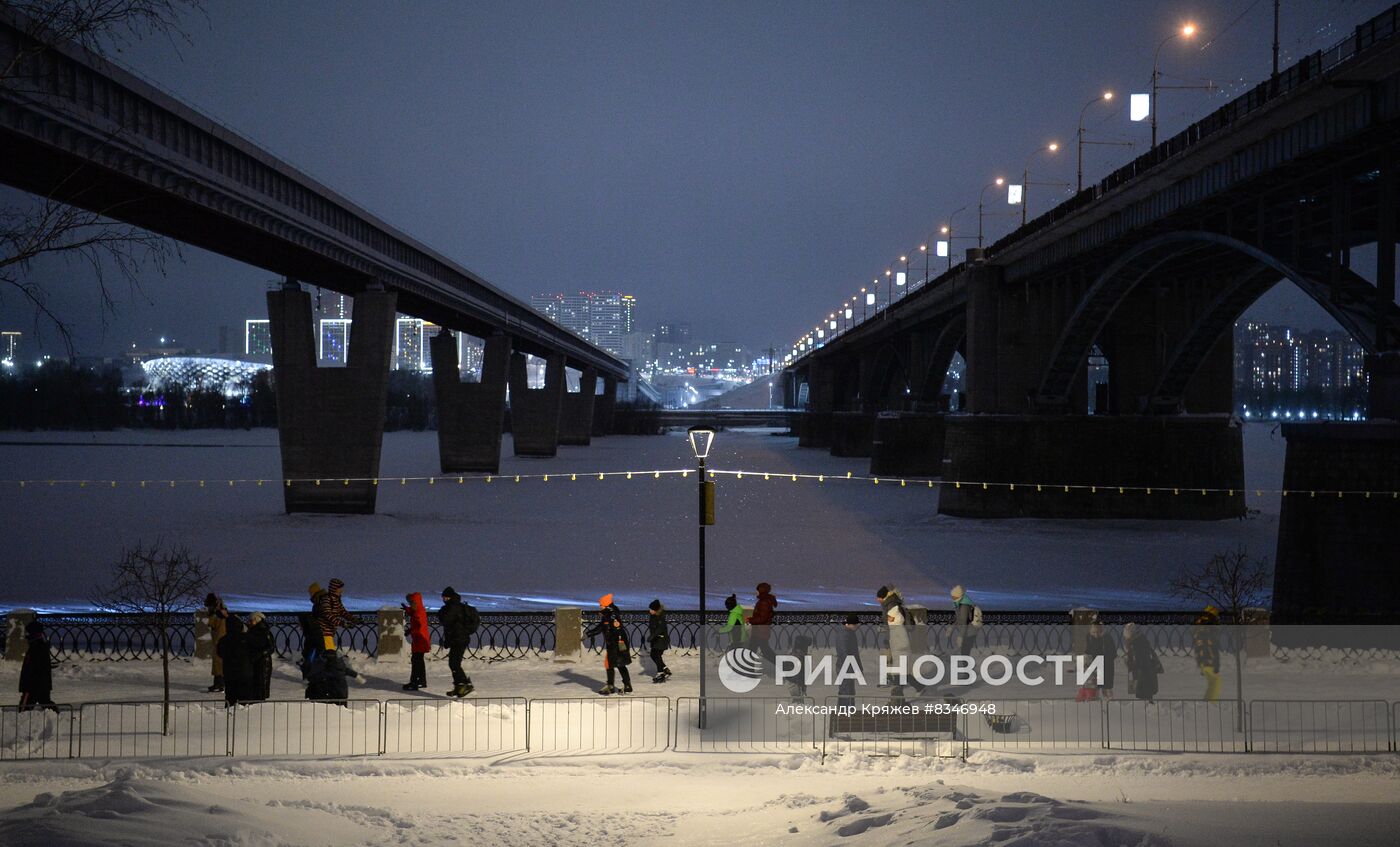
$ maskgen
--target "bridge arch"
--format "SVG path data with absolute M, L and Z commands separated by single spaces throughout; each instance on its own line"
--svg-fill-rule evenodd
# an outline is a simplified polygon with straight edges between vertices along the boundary
M 1400 309 L 1393 304 L 1384 315 L 1375 315 L 1374 286 L 1347 268 L 1327 269 L 1327 278 L 1336 272 L 1336 282 L 1283 261 L 1256 246 L 1222 234 L 1204 231 L 1179 231 L 1144 240 L 1114 261 L 1094 281 L 1060 334 L 1037 392 L 1038 403 L 1051 407 L 1066 404 L 1076 372 L 1111 317 L 1136 286 L 1160 268 L 1194 253 L 1208 250 L 1239 255 L 1250 261 L 1250 268 L 1229 281 L 1171 353 L 1153 394 L 1153 407 L 1176 408 L 1187 385 L 1216 341 L 1245 310 L 1282 278 L 1294 283 L 1331 315 L 1369 354 L 1378 351 L 1378 325 L 1386 324 L 1391 334 L 1400 332 Z
M 941 329 L 935 338 L 926 360 L 921 364 L 920 371 L 911 387 L 913 396 L 916 400 L 927 401 L 936 400 L 954 356 L 963 344 L 966 334 L 966 312 L 958 312 Z
M 906 359 L 893 343 L 887 343 L 880 348 L 875 356 L 872 377 L 869 387 L 872 395 L 866 408 L 877 406 L 881 409 L 902 408 L 910 382 L 910 371 Z

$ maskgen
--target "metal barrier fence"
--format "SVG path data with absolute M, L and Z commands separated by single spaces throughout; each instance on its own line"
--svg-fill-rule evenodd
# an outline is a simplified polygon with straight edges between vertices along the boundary
M 571 753 L 636 753 L 665 751 L 671 747 L 671 700 L 666 697 L 631 697 L 595 698 L 530 699 L 529 704 L 529 751 L 534 752 Z
M 1400 704 L 1380 700 L 1284 701 L 1123 700 L 1080 702 L 1066 698 L 981 700 L 966 703 L 839 695 L 827 697 L 821 710 L 811 698 L 706 698 L 704 729 L 700 727 L 701 699 L 659 697 L 527 699 L 522 698 L 350 700 L 344 704 L 312 701 L 273 701 L 226 706 L 222 701 L 116 702 L 32 708 L 0 707 L 0 760 L 79 758 L 130 759 L 153 758 L 504 754 L 523 751 L 547 754 L 643 753 L 651 752 L 820 753 L 965 757 L 974 749 L 1083 753 L 1099 750 L 1210 753 L 1380 753 L 1395 751 Z
M 230 740 L 230 711 L 222 700 L 173 701 L 166 706 L 160 702 L 139 701 L 84 703 L 79 707 L 77 757 L 126 758 L 228 756 Z
M 677 698 L 673 750 L 677 752 L 772 753 L 810 752 L 819 748 L 819 727 L 822 720 L 811 697 L 779 698 L 707 697 L 703 702 L 697 697 Z
M 1199 700 L 1159 699 L 1152 702 L 1137 700 L 1111 700 L 1104 704 L 1105 747 L 1123 750 L 1189 752 L 1247 752 L 1248 740 L 1243 703 L 1233 700 L 1207 701 Z
M 70 704 L 41 707 L 0 706 L 0 760 L 27 760 L 69 758 L 75 754 L 73 745 L 78 711 Z
M 1104 749 L 1106 738 L 1103 709 L 1099 702 L 1078 702 L 1072 698 L 1020 699 L 979 699 L 961 705 L 968 709 L 960 714 L 961 735 L 967 745 L 990 750 L 1027 750 L 1086 751 Z
M 417 699 L 385 700 L 382 708 L 379 753 L 383 755 L 448 754 L 495 754 L 527 750 L 529 740 L 528 701 L 524 698 L 474 698 L 462 700 Z
M 381 700 L 316 701 L 301 700 L 297 701 L 267 701 L 238 705 L 230 709 L 230 734 L 229 755 L 250 757 L 265 756 L 283 757 L 302 756 L 361 756 L 378 755 L 381 747 Z
M 1334 701 L 1302 701 L 1256 700 L 1249 703 L 1249 728 L 1250 750 L 1258 752 L 1334 752 L 1353 753 L 1384 752 L 1396 749 L 1392 712 L 1387 702 L 1378 700 Z

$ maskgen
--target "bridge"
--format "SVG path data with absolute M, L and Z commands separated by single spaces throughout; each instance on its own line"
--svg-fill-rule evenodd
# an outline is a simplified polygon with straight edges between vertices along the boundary
M 858 321 L 835 316 L 798 344 L 785 369 L 785 405 L 803 405 L 801 443 L 845 455 L 870 455 L 873 471 L 988 483 L 942 487 L 940 512 L 979 517 L 1227 518 L 1246 514 L 1241 432 L 1232 412 L 1234 322 L 1280 279 L 1297 286 L 1331 314 L 1367 350 L 1369 423 L 1288 426 L 1287 488 L 1338 491 L 1391 491 L 1400 486 L 1400 313 L 1395 296 L 1397 173 L 1400 168 L 1400 6 L 1361 24 L 1340 44 L 1307 57 L 987 248 L 968 250 L 966 260 Z M 1386 558 L 1395 549 L 1398 508 L 1392 498 L 1333 497 L 1331 501 L 1285 497 L 1280 530 L 1275 606 L 1292 610 L 1346 603 L 1345 583 L 1377 590 L 1380 605 L 1400 603 L 1400 581 Z M 955 351 L 966 359 L 965 396 L 957 410 L 941 388 Z M 1106 360 L 1109 374 L 1090 416 L 1087 372 L 1090 355 Z M 1356 247 L 1375 244 L 1374 284 L 1352 265 Z M 1043 496 L 1042 484 L 1083 485 L 1052 497 Z M 1213 492 L 1183 498 L 1182 489 Z
M 224 126 L 78 45 L 51 44 L 18 12 L 0 7 L 0 67 L 8 69 L 0 87 L 0 182 L 100 214 L 286 276 L 288 284 L 268 294 L 280 428 L 286 511 L 373 512 L 396 313 L 419 317 L 445 328 L 430 343 L 438 405 L 442 472 L 498 471 L 508 385 L 516 455 L 553 456 L 559 444 L 585 444 L 608 429 L 617 382 L 628 378 L 627 364 L 560 327 L 449 258 L 429 248 Z M 346 367 L 317 369 L 310 297 L 295 281 L 303 281 L 351 296 L 355 323 Z M 455 331 L 486 339 L 481 382 L 461 383 Z M 527 386 L 526 353 L 546 359 L 545 387 Z M 566 391 L 566 367 L 579 371 L 581 391 Z

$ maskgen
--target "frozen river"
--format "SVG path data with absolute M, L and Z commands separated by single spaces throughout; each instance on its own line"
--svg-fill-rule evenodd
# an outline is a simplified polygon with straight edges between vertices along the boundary
M 438 471 L 435 432 L 386 434 L 378 514 L 370 516 L 284 515 L 278 485 L 228 481 L 279 477 L 280 466 L 275 431 L 0 433 L 0 533 L 6 549 L 0 607 L 84 608 L 124 544 L 177 539 L 214 562 L 218 589 L 242 608 L 301 608 L 308 582 L 343 578 L 351 608 L 395 602 L 408 590 L 433 595 L 448 583 L 486 608 L 521 609 L 595 603 L 598 595 L 615 591 L 623 607 L 639 607 L 657 596 L 676 609 L 696 606 L 695 479 L 645 474 L 599 481 L 588 472 L 687 468 L 694 462 L 683 436 L 603 438 L 588 447 L 562 448 L 554 460 L 515 459 L 504 444 L 503 480 L 398 484 L 398 476 L 423 477 Z M 1168 579 L 1183 565 L 1240 545 L 1273 560 L 1279 498 L 1249 496 L 1250 518 L 1216 522 L 969 520 L 937 516 L 937 489 L 868 483 L 792 481 L 783 473 L 864 474 L 869 460 L 836 458 L 767 432 L 721 432 L 710 467 L 775 473 L 720 479 L 717 525 L 708 532 L 708 587 L 715 606 L 732 591 L 750 600 L 757 581 L 771 582 L 785 609 L 830 609 L 872 605 L 875 588 L 893 582 L 914 602 L 944 606 L 949 586 L 962 582 L 979 604 L 988 609 L 1179 608 L 1167 592 Z M 1265 424 L 1245 429 L 1247 486 L 1277 489 L 1282 477 L 1284 439 Z M 119 485 L 17 485 L 13 479 L 120 479 Z M 552 474 L 550 481 L 512 481 L 514 474 Z M 176 486 L 134 480 L 201 479 Z

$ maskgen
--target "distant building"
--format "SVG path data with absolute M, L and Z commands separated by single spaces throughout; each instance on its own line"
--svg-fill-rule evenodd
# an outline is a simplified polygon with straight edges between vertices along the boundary
M 0 359 L 7 363 L 14 363 L 17 359 L 23 332 L 15 331 L 2 331 L 0 335 Z
M 272 346 L 269 319 L 250 319 L 245 321 L 245 331 L 244 354 L 248 356 L 268 357 L 272 356 Z
M 1343 330 L 1321 330 L 1299 331 L 1291 327 L 1249 321 L 1235 324 L 1235 394 L 1241 413 L 1253 417 L 1324 417 L 1347 416 L 1363 407 L 1367 383 L 1364 349 Z
M 344 366 L 348 361 L 348 350 L 351 320 L 344 318 L 323 318 L 319 320 L 318 343 L 318 359 L 322 364 L 334 366 Z
M 685 346 L 690 342 L 692 335 L 691 323 L 686 322 L 671 322 L 658 324 L 655 334 L 655 342 Z
M 424 320 L 417 318 L 399 316 L 396 322 L 394 342 L 393 368 L 400 370 L 413 370 L 419 371 L 427 369 L 424 328 Z
M 531 297 L 531 307 L 556 323 L 614 355 L 622 355 L 624 338 L 635 331 L 635 312 L 636 300 L 633 295 L 612 291 L 597 291 L 572 294 L 558 292 L 536 294 Z

